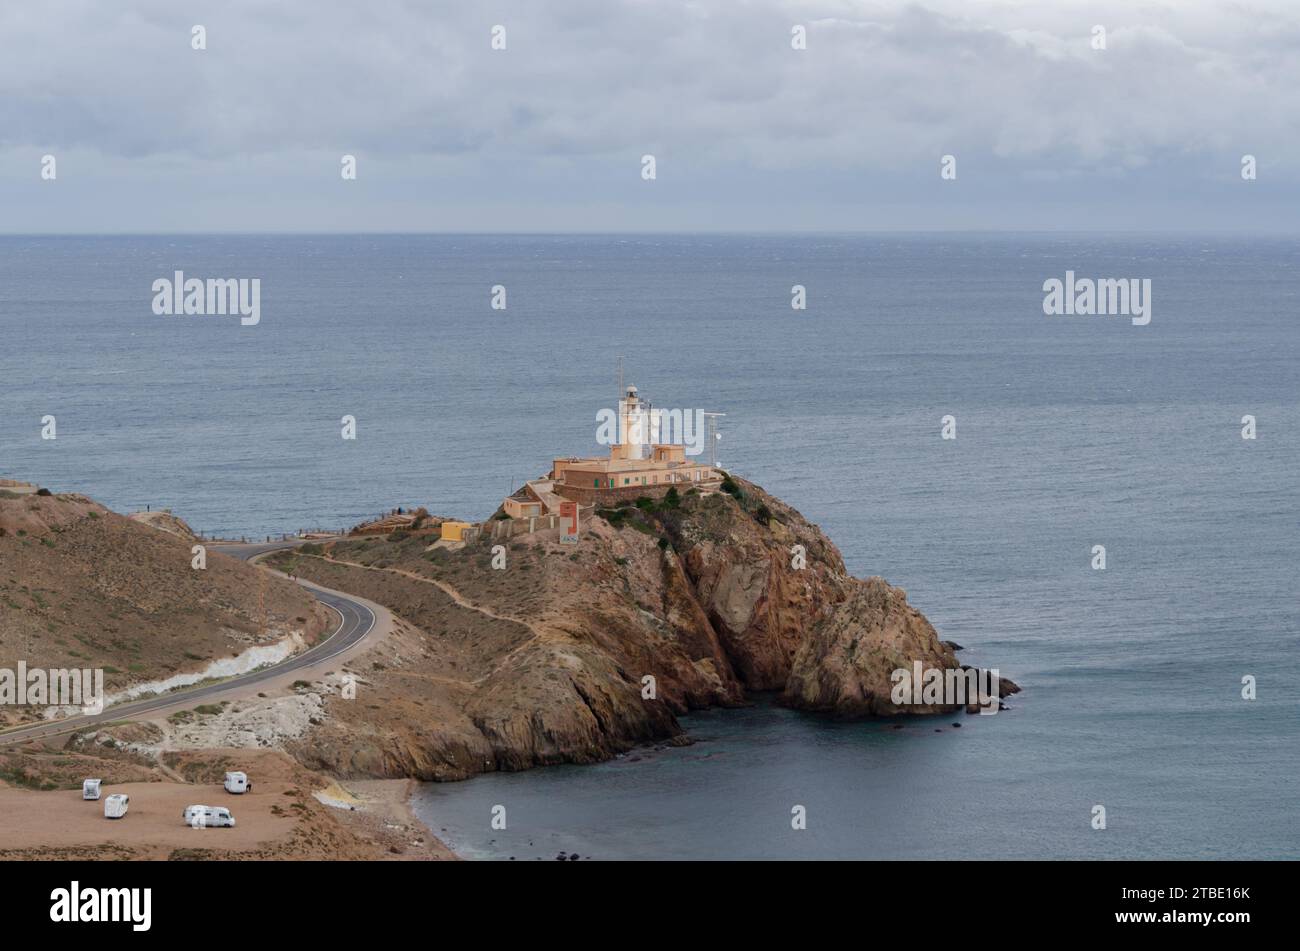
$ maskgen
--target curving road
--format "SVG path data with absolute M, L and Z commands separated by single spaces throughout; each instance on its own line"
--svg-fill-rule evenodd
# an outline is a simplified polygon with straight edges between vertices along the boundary
M 366 638 L 375 627 L 377 619 L 374 611 L 363 602 L 346 594 L 298 580 L 319 601 L 339 616 L 339 624 L 327 638 L 308 650 L 287 659 L 278 664 L 220 681 L 113 706 L 96 715 L 83 715 L 17 728 L 0 733 L 0 745 L 68 733 L 101 723 L 137 719 L 172 709 L 190 708 L 197 702 L 219 698 L 229 693 L 240 692 L 252 685 L 279 678 L 288 673 L 325 662 L 350 650 Z M 208 547 L 245 561 L 274 551 L 301 546 L 305 540 L 266 544 L 213 544 Z

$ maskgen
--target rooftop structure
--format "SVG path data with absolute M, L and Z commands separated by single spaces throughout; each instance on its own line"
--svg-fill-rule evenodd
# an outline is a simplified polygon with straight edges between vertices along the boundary
M 713 489 L 721 483 L 724 474 L 714 466 L 688 460 L 682 444 L 660 442 L 659 419 L 632 384 L 622 388 L 617 411 L 618 435 L 607 456 L 555 458 L 549 474 L 543 479 L 530 481 L 502 502 L 505 513 L 513 518 L 528 518 L 559 513 L 560 503 L 564 498 L 584 504 L 610 504 L 626 498 L 663 496 L 671 487 Z

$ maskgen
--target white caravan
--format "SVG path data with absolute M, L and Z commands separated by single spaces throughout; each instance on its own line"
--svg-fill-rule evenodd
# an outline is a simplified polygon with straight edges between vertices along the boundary
M 236 823 L 228 808 L 222 807 L 213 807 L 202 805 L 192 805 L 186 807 L 183 812 L 183 817 L 186 823 L 194 828 L 219 827 L 234 827 Z
M 227 792 L 234 794 L 241 794 L 245 792 L 251 792 L 253 786 L 248 780 L 246 773 L 239 771 L 225 772 L 224 787 Z
M 128 811 L 129 801 L 129 796 L 122 794 L 113 794 L 108 796 L 105 801 L 104 812 L 105 818 L 115 819 L 124 817 Z
M 83 781 L 83 800 L 99 800 L 101 797 L 101 786 L 102 780 L 97 778 L 88 778 Z

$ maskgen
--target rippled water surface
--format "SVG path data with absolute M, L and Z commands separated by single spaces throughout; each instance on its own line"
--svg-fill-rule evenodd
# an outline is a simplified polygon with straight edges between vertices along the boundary
M 995 666 L 1026 688 L 1003 715 L 938 722 L 835 724 L 770 706 L 701 713 L 684 720 L 696 745 L 638 754 L 596 767 L 548 769 L 426 789 L 419 802 L 430 824 L 466 854 L 551 858 L 560 850 L 599 857 L 1300 856 L 1297 588 L 1300 246 L 1296 241 L 1144 236 L 470 236 L 0 238 L 0 474 L 90 494 L 118 510 L 168 505 L 203 532 L 252 535 L 350 523 L 396 504 L 425 504 L 438 513 L 480 518 L 557 454 L 594 452 L 595 414 L 615 399 L 615 357 L 656 406 L 726 411 L 719 459 L 797 507 L 832 536 L 854 573 L 885 575 L 977 664 Z M 261 324 L 242 328 L 236 318 L 155 317 L 150 285 L 180 268 L 189 276 L 261 278 Z M 1042 283 L 1071 269 L 1081 276 L 1151 278 L 1153 320 L 1044 317 Z M 508 833 L 489 829 L 491 805 L 508 805 Z M 1088 569 L 1093 544 L 1108 547 L 1107 571 Z M 508 287 L 508 310 L 489 309 L 492 285 Z M 957 417 L 957 441 L 938 438 L 942 415 Z M 808 310 L 789 308 L 794 283 L 808 287 Z M 356 442 L 338 438 L 343 414 L 358 419 Z M 807 806 L 808 830 L 790 830 L 790 808 Z M 1244 675 L 1259 677 L 1259 700 L 1240 699 Z M 1242 415 L 1257 416 L 1259 439 L 1240 439 Z M 57 416 L 58 440 L 39 439 L 44 414 Z M 1108 830 L 1089 828 L 1093 805 L 1107 806 Z

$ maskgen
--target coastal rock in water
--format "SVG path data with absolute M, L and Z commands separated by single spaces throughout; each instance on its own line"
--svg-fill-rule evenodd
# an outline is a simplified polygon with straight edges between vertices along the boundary
M 1013 681 L 1008 678 L 999 675 L 998 688 L 998 699 L 1004 698 L 1020 692 L 1021 688 Z M 982 712 L 980 704 L 976 703 L 967 704 L 966 713 L 973 714 Z M 999 711 L 1010 709 L 1006 705 L 999 702 L 998 707 Z M 966 670 L 977 669 L 963 665 L 961 669 Z
M 956 710 L 954 705 L 895 704 L 891 697 L 895 684 L 890 675 L 897 669 L 911 670 L 918 659 L 924 669 L 958 667 L 952 649 L 941 641 L 929 621 L 906 601 L 905 593 L 876 576 L 864 581 L 853 579 L 851 593 L 831 617 L 817 624 L 799 648 L 781 702 L 796 708 L 852 717 L 911 713 L 930 714 Z

